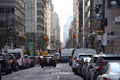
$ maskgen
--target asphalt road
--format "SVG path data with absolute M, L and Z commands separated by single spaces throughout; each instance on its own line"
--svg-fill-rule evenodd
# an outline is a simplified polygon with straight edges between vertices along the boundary
M 70 64 L 66 64 L 60 63 L 58 64 L 57 64 L 56 68 L 52 67 L 48 66 L 50 67 L 47 67 L 41 68 L 40 65 L 36 65 L 35 67 L 27 69 L 21 70 L 16 72 L 12 72 L 14 73 L 8 75 L 4 75 L 2 76 L 2 80 L 83 80 L 80 76 L 74 75 L 74 73 L 72 71 L 70 66 L 68 65 Z

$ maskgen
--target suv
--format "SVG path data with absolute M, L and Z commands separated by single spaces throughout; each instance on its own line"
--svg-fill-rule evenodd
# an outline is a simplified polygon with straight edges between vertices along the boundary
M 54 57 L 52 56 L 43 56 L 41 64 L 42 69 L 44 66 L 52 66 L 56 67 L 56 61 Z
M 0 59 L 1 71 L 2 72 L 6 74 L 8 74 L 12 72 L 11 66 L 9 60 L 5 54 L 0 54 Z

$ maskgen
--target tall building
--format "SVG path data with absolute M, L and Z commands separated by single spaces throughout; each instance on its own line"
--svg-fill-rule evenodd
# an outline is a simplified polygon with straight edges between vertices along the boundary
M 106 46 L 105 44 L 105 49 L 106 53 L 120 53 L 120 46 L 119 48 L 120 42 L 120 38 L 119 40 L 120 36 L 120 1 L 118 0 L 105 0 L 105 17 L 107 20 L 105 22 L 105 32 L 107 35 L 108 36 Z
M 83 15 L 84 13 L 83 18 L 84 16 L 83 21 L 83 26 L 81 30 L 83 31 L 83 41 L 82 46 L 85 47 L 89 47 L 88 44 L 89 44 L 89 40 L 88 35 L 91 30 L 90 23 L 91 25 L 90 20 L 90 18 L 91 14 L 90 16 L 91 12 L 91 8 L 90 10 L 91 6 L 90 0 L 84 0 L 83 5 L 84 8 L 82 9 L 84 9 L 83 12 L 84 10 Z
M 51 48 L 53 44 L 52 42 L 53 42 L 51 38 L 51 28 L 53 24 L 52 23 L 53 19 L 52 14 L 53 16 L 53 7 L 52 0 L 48 0 L 46 5 L 47 7 L 47 35 L 49 40 L 48 41 L 47 49 L 51 49 Z
M 55 24 L 54 27 L 56 28 L 54 29 L 55 31 L 55 46 L 56 48 L 60 48 L 60 27 L 58 14 L 55 12 L 54 14 L 54 18 L 55 22 L 54 20 Z
M 37 38 L 37 48 L 44 50 L 45 50 L 46 46 L 45 47 L 45 42 L 44 38 L 45 34 L 44 31 L 46 31 L 46 0 L 37 0 L 37 36 L 36 34 Z
M 0 0 L 0 36 L 2 43 L 1 41 L 0 48 L 4 48 L 6 44 L 9 48 L 16 48 L 14 47 L 24 46 L 25 44 L 24 45 L 25 41 L 25 0 Z
M 69 30 L 71 26 L 70 27 L 72 20 L 73 22 L 73 16 L 68 16 L 67 22 L 66 23 L 64 27 L 64 40 L 67 41 L 69 37 Z
M 44 34 L 45 36 L 44 32 L 46 29 L 47 24 L 46 21 L 46 0 L 26 0 L 26 28 L 27 44 L 27 48 L 29 49 L 30 53 L 34 53 L 35 49 L 45 50 L 43 49 L 45 49 L 45 45 L 44 42 L 45 44 L 44 38 Z
M 74 12 L 74 13 L 75 27 L 76 25 L 75 30 L 74 34 L 76 35 L 75 39 L 76 37 L 76 45 L 75 43 L 76 47 L 78 46 L 83 47 L 87 47 L 87 45 L 86 45 L 88 42 L 87 37 L 88 39 L 88 34 L 90 30 L 90 8 L 91 4 L 90 6 L 90 0 L 75 0 L 74 3 L 75 7 L 73 8 L 75 9 Z M 84 14 L 83 16 L 83 12 L 84 10 Z
M 120 42 L 119 40 L 120 34 L 119 30 L 120 31 L 119 25 L 120 21 L 119 19 L 120 13 L 120 9 L 119 11 L 120 5 L 118 0 L 95 0 L 91 1 L 92 3 L 92 16 L 95 16 L 91 18 L 95 21 L 93 22 L 92 23 L 92 27 L 91 29 L 96 31 L 93 32 L 97 32 L 95 34 L 97 35 L 95 39 L 95 35 L 91 35 L 89 41 L 90 41 L 92 46 L 91 47 L 96 49 L 98 53 L 101 51 L 105 52 L 106 53 L 118 53 L 120 52 L 119 49 L 120 49 L 119 46 Z
M 61 45 L 59 45 L 60 43 L 60 31 L 59 18 L 57 13 L 53 11 L 53 23 L 52 21 L 53 26 L 51 26 L 51 40 L 53 41 L 53 45 L 52 48 L 59 48 L 57 47 Z
M 80 32 L 79 29 L 80 31 L 79 26 L 83 24 L 79 24 L 80 19 L 79 21 L 79 16 L 80 12 L 79 14 L 80 7 L 79 9 L 80 5 L 79 5 L 81 0 L 73 0 L 73 10 L 74 16 L 73 14 L 74 24 L 74 31 L 73 31 L 76 36 L 76 37 L 74 41 L 75 42 L 74 46 L 79 45 L 80 44 L 79 35 L 80 37 L 79 32 Z M 82 18 L 81 17 L 81 19 L 82 19 Z
M 66 48 L 74 48 L 75 46 L 73 45 L 75 44 L 74 37 L 75 39 L 76 35 L 74 35 L 74 28 L 73 24 L 74 26 L 74 21 L 72 21 L 70 25 L 69 34 L 69 39 L 68 39 L 66 44 Z
M 25 28 L 26 32 L 27 40 L 27 44 L 26 45 L 31 54 L 32 55 L 33 55 L 35 47 L 36 45 L 37 47 L 37 42 L 35 46 L 35 43 L 37 40 L 36 36 L 37 32 L 37 10 L 36 12 L 37 8 L 36 6 L 37 0 L 26 0 L 26 19 L 25 21 L 26 25 L 26 30 Z

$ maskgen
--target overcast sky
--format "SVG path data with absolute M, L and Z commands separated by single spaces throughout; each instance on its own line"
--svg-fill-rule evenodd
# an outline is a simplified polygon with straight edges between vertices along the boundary
M 73 14 L 73 0 L 52 0 L 53 6 L 54 4 L 54 9 L 58 14 L 60 20 L 61 32 L 61 40 L 63 43 L 63 27 L 66 23 L 68 18 L 68 16 L 72 16 Z

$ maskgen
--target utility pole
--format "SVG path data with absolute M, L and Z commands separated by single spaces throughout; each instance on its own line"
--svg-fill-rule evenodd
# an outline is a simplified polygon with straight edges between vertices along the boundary
M 103 0 L 103 8 L 102 19 L 104 23 L 106 22 L 104 22 L 105 20 L 105 0 Z M 105 24 L 103 24 L 101 27 L 102 27 L 103 31 L 103 37 L 106 37 L 104 36 L 105 34 Z M 105 53 L 105 45 L 102 44 L 103 46 L 102 45 L 103 49 L 103 53 Z
M 8 14 L 6 9 L 5 11 L 5 15 L 6 19 L 5 26 L 5 37 L 6 41 L 5 39 L 5 45 L 8 46 L 9 44 L 9 39 L 8 26 Z
M 85 10 L 84 12 L 85 8 L 85 4 L 84 0 L 83 1 L 83 48 L 85 48 Z

